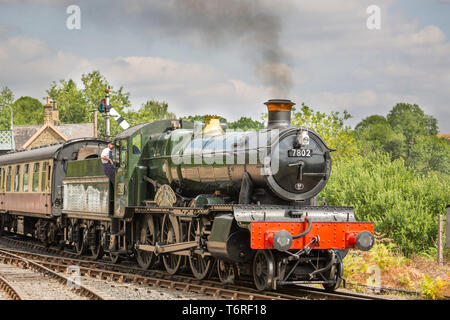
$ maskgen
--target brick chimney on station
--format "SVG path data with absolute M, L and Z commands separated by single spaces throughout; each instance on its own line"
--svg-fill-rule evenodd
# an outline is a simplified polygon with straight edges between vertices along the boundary
M 60 125 L 59 114 L 59 112 L 55 101 L 50 101 L 50 97 L 47 97 L 47 102 L 44 106 L 44 124 L 49 123 L 55 126 L 56 126 Z

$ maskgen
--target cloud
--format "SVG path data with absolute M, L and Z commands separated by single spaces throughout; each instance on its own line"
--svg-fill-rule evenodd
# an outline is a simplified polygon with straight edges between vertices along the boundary
M 150 98 L 167 101 L 171 110 L 182 116 L 192 114 L 204 114 L 217 113 L 222 116 L 237 120 L 242 115 L 250 116 L 264 112 L 263 101 L 257 101 L 254 97 L 265 97 L 267 91 L 264 87 L 251 85 L 241 80 L 232 78 L 225 72 L 208 64 L 194 63 L 184 63 L 160 57 L 144 57 L 134 56 L 109 59 L 101 59 L 91 62 L 91 67 L 100 69 L 107 78 L 114 83 L 120 83 L 131 93 L 135 105 L 139 105 Z
M 264 112 L 263 101 L 258 101 L 254 99 L 265 95 L 266 89 L 261 86 L 257 87 L 238 79 L 234 79 L 225 72 L 208 64 L 194 63 L 185 63 L 161 57 L 136 56 L 124 57 L 87 59 L 69 52 L 52 50 L 43 40 L 27 37 L 14 37 L 0 41 L 0 86 L 8 85 L 17 96 L 28 95 L 43 98 L 52 81 L 71 78 L 79 84 L 80 75 L 98 69 L 114 87 L 124 86 L 126 90 L 131 92 L 134 109 L 149 99 L 155 99 L 168 102 L 171 110 L 182 116 L 194 113 L 198 114 L 217 113 L 231 119 L 237 119 L 243 115 L 250 116 Z
M 436 26 L 429 25 L 424 27 L 424 28 L 410 34 L 403 34 L 399 36 L 396 40 L 398 46 L 402 47 L 409 46 L 419 46 L 441 44 L 447 40 L 446 36 L 442 30 Z

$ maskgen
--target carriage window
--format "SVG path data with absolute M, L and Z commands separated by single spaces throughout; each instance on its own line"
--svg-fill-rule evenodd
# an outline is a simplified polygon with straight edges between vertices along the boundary
M 18 192 L 19 190 L 20 174 L 20 165 L 17 165 L 15 170 L 14 187 L 14 192 Z
M 7 169 L 6 187 L 7 192 L 8 191 L 11 191 L 11 171 L 12 169 L 10 165 Z
M 41 190 L 42 192 L 46 192 L 46 186 L 47 178 L 46 180 L 47 174 L 47 170 L 48 162 L 44 162 L 43 164 L 42 171 L 41 180 L 42 185 Z
M 22 187 L 23 192 L 28 192 L 29 186 L 29 164 L 25 164 L 24 166 L 23 173 L 23 181 L 22 186 L 23 184 L 23 189 Z
M 32 187 L 32 191 L 34 192 L 38 192 L 39 190 L 39 176 L 40 164 L 35 162 L 33 172 Z

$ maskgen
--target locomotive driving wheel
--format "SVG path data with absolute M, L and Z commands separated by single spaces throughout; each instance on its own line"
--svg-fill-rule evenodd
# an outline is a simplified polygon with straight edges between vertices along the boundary
M 209 276 L 213 265 L 213 258 L 210 256 L 203 256 L 194 252 L 192 252 L 189 257 L 189 262 L 193 276 L 198 279 L 202 280 Z M 203 223 L 199 220 L 195 221 L 189 223 L 188 232 L 188 241 L 195 241 L 197 230 L 202 231 L 203 227 Z
M 86 245 L 84 239 L 85 239 L 84 232 L 85 234 L 85 229 L 80 227 L 81 226 L 77 223 L 73 228 L 74 236 L 75 248 L 77 255 L 79 255 L 80 256 L 85 254 L 86 252 Z
M 139 244 L 148 245 L 155 245 L 157 237 L 156 232 L 155 224 L 152 215 L 145 215 L 141 220 L 138 227 L 140 231 L 139 234 Z M 147 251 L 136 249 L 136 258 L 139 265 L 142 269 L 147 269 L 151 266 L 155 259 L 155 255 L 154 252 Z
M 104 250 L 102 242 L 103 234 L 103 230 L 96 230 L 96 226 L 94 225 L 89 229 L 89 233 L 91 233 L 94 238 L 94 244 L 90 244 L 90 249 L 93 259 L 97 260 L 102 258 L 104 254 Z
M 257 289 L 261 291 L 272 288 L 273 282 L 275 281 L 274 276 L 275 278 L 275 263 L 273 255 L 270 250 L 258 250 L 254 256 L 253 265 L 253 272 L 254 282 Z
M 179 222 L 177 217 L 166 214 L 163 218 L 162 223 L 161 241 L 163 245 L 176 243 L 181 241 L 181 231 Z M 165 268 L 168 273 L 173 275 L 180 269 L 182 258 L 182 256 L 168 253 L 169 254 L 163 254 L 162 258 L 163 262 Z
M 218 259 L 217 260 L 217 271 L 220 281 L 225 284 L 233 284 L 237 278 L 238 273 L 237 270 L 236 266 L 232 263 L 227 261 L 220 258 Z

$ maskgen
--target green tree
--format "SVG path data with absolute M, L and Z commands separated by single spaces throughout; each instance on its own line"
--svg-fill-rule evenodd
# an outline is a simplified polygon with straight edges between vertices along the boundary
M 12 106 L 12 105 L 14 101 L 14 95 L 12 91 L 6 86 L 5 85 L 0 92 L 0 130 L 10 130 L 11 124 L 11 111 L 9 107 L 7 106 Z
M 53 82 L 52 86 L 47 92 L 52 99 L 57 102 L 57 106 L 59 111 L 59 115 L 61 123 L 84 123 L 89 121 L 89 108 L 84 98 L 82 90 L 79 91 L 73 79 L 61 80 L 59 84 Z
M 82 75 L 81 80 L 83 84 L 82 88 L 78 88 L 72 79 L 53 82 L 47 92 L 50 97 L 57 102 L 60 114 L 60 118 L 63 123 L 81 123 L 91 121 L 91 111 L 96 110 L 101 101 L 105 96 L 105 89 L 110 88 L 110 103 L 120 114 L 126 118 L 124 109 L 130 107 L 129 93 L 124 91 L 122 86 L 116 91 L 99 71 L 95 70 L 90 73 Z M 111 121 L 111 135 L 116 135 L 122 129 L 113 121 Z M 102 117 L 99 117 L 99 122 L 98 127 L 101 135 L 105 134 L 105 123 Z
M 321 136 L 326 143 L 328 147 L 336 149 L 337 151 L 333 153 L 333 159 L 337 160 L 345 158 L 354 158 L 358 153 L 357 144 L 352 134 L 351 128 L 343 123 L 352 117 L 346 110 L 342 115 L 338 112 L 332 112 L 328 114 L 317 111 L 314 110 L 302 103 L 302 107 L 300 111 L 293 110 L 292 123 L 295 126 L 302 126 L 311 129 Z
M 129 98 L 130 94 L 129 92 L 125 92 L 122 85 L 118 90 L 114 90 L 105 77 L 101 75 L 99 71 L 96 70 L 88 74 L 83 74 L 81 79 L 83 84 L 83 96 L 85 100 L 89 107 L 93 109 L 97 107 L 102 99 L 104 99 L 105 95 L 105 89 L 108 88 L 110 89 L 110 102 L 113 107 L 119 112 L 123 111 L 125 107 L 126 108 L 130 107 L 131 103 Z
M 355 130 L 358 131 L 362 131 L 371 127 L 371 126 L 380 124 L 385 125 L 389 125 L 389 124 L 384 116 L 378 115 L 373 115 L 363 119 L 363 120 L 356 125 Z
M 131 125 L 135 125 L 140 123 L 151 122 L 159 120 L 170 119 L 175 119 L 176 115 L 173 113 L 168 111 L 168 104 L 165 102 L 161 102 L 150 100 L 143 104 L 140 109 L 136 112 L 129 111 L 129 112 L 125 114 L 125 118 L 129 123 Z
M 432 171 L 438 171 L 446 174 L 450 174 L 450 141 L 445 139 L 440 139 L 435 136 L 423 136 L 416 138 L 416 143 L 411 146 L 410 156 L 407 160 L 409 166 L 415 168 L 418 172 L 425 173 Z
M 395 132 L 400 133 L 405 137 L 406 149 L 407 158 L 410 153 L 411 147 L 415 142 L 416 138 L 420 136 L 425 136 L 436 135 L 438 131 L 437 121 L 434 117 L 425 114 L 423 110 L 416 104 L 397 103 L 389 113 L 387 117 L 387 121 Z
M 18 99 L 13 103 L 14 119 L 14 125 L 35 125 L 43 123 L 44 113 L 44 109 L 42 103 L 38 100 L 31 97 L 25 96 Z
M 385 118 L 379 115 L 373 115 L 362 120 L 355 128 L 354 135 L 358 142 L 362 154 L 366 154 L 369 152 L 380 150 L 391 154 L 393 160 L 405 155 L 406 146 L 405 142 L 405 138 L 402 133 L 395 132 Z
M 242 117 L 238 120 L 233 122 L 229 122 L 228 124 L 228 128 L 236 130 L 237 129 L 245 131 L 252 130 L 259 130 L 264 128 L 265 127 L 263 123 L 252 119 L 248 117 Z

